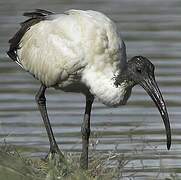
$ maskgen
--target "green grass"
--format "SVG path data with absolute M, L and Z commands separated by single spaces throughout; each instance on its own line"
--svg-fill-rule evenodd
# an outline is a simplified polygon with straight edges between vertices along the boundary
M 107 180 L 121 177 L 121 173 L 120 168 L 127 162 L 123 160 L 124 158 L 119 154 L 110 153 L 106 154 L 98 153 L 92 153 L 90 158 L 89 169 L 88 171 L 81 170 L 79 167 L 79 161 L 80 153 L 65 153 L 66 162 L 62 162 L 62 161 L 57 154 L 54 158 L 50 158 L 47 160 L 35 157 L 24 157 L 21 148 L 20 150 L 15 146 L 4 144 L 0 148 L 0 180 L 58 180 L 62 179 L 69 180 L 103 180 L 101 179 Z M 111 160 L 116 159 L 120 159 L 119 166 L 115 167 L 111 167 Z
M 124 169 L 127 164 L 131 162 L 131 156 L 130 159 L 123 154 L 114 152 L 104 153 L 95 151 L 91 151 L 90 155 L 89 164 L 89 170 L 87 171 L 81 170 L 79 167 L 79 163 L 80 153 L 66 153 L 65 156 L 66 162 L 63 162 L 57 154 L 54 158 L 50 158 L 47 160 L 42 159 L 38 157 L 29 157 L 25 156 L 23 152 L 27 152 L 27 148 L 8 145 L 5 142 L 0 148 L 0 180 L 63 180 L 111 180 L 115 180 L 124 179 L 123 175 L 125 169 Z M 173 172 L 169 177 L 164 180 L 180 180 L 176 173 Z M 134 179 L 136 172 L 132 169 L 126 179 Z

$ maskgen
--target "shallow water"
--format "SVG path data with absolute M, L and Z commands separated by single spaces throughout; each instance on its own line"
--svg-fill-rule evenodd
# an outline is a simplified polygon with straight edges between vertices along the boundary
M 139 0 L 135 1 L 131 0 L 114 0 L 110 1 L 102 0 L 97 1 L 71 0 L 67 1 L 53 0 L 34 0 L 30 1 L 16 0 L 0 0 L 0 139 L 1 143 L 5 138 L 8 143 L 12 143 L 18 145 L 39 148 L 48 148 L 48 139 L 39 113 L 34 98 L 35 94 L 39 87 L 39 82 L 34 79 L 15 64 L 5 55 L 8 48 L 8 40 L 18 28 L 18 23 L 25 19 L 21 15 L 24 11 L 31 10 L 38 8 L 43 8 L 58 12 L 62 12 L 70 8 L 81 9 L 92 9 L 102 11 L 114 20 L 118 25 L 123 38 L 127 46 L 127 53 L 129 58 L 135 55 L 141 55 L 149 57 L 156 67 L 156 78 L 168 106 L 173 136 L 171 151 L 166 151 L 165 130 L 160 115 L 151 100 L 142 88 L 138 87 L 134 87 L 131 98 L 129 100 L 127 105 L 116 109 L 106 107 L 97 101 L 94 103 L 91 122 L 92 133 L 90 141 L 91 145 L 90 147 L 105 152 L 112 150 L 125 153 L 125 157 L 130 160 L 124 169 L 125 176 L 134 173 L 135 179 L 155 178 L 162 179 L 175 173 L 179 174 L 181 171 L 181 148 L 180 144 L 181 136 L 181 54 L 180 50 L 181 48 L 181 26 L 180 22 L 181 16 L 181 2 L 178 0 Z M 85 103 L 85 98 L 79 94 L 66 93 L 50 89 L 47 92 L 48 110 L 57 141 L 62 149 L 69 151 L 80 151 L 81 147 L 81 140 L 80 127 L 83 116 Z

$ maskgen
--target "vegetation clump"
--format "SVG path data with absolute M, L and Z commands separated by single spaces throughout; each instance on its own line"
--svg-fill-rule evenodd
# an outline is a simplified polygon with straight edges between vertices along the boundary
M 35 157 L 27 157 L 22 155 L 19 151 L 17 146 L 7 145 L 5 142 L 0 148 L 0 179 L 7 180 L 59 180 L 63 179 L 68 180 L 99 180 L 106 179 L 104 180 L 114 179 L 118 179 L 121 175 L 121 170 L 122 166 L 126 163 L 123 159 L 120 154 L 108 153 L 109 154 L 103 153 L 91 153 L 90 157 L 89 171 L 81 170 L 79 167 L 79 153 L 66 153 L 65 156 L 66 162 L 61 160 L 59 156 L 55 154 L 54 158 L 50 157 L 47 159 L 43 159 Z M 119 166 L 115 166 L 114 160 L 120 158 Z
M 7 145 L 5 142 L 0 148 L 0 180 L 120 180 L 124 179 L 133 180 L 138 178 L 140 176 L 136 173 L 140 173 L 137 169 L 131 168 L 127 168 L 132 161 L 134 161 L 133 156 L 126 157 L 125 154 L 115 152 L 109 152 L 105 153 L 99 152 L 93 150 L 90 154 L 89 165 L 89 170 L 86 171 L 79 168 L 80 154 L 78 153 L 65 153 L 65 157 L 66 161 L 62 161 L 57 154 L 53 157 L 50 157 L 45 160 L 45 159 L 35 156 L 27 157 L 23 152 L 22 147 L 11 145 Z M 171 173 L 165 180 L 179 180 L 179 176 L 175 173 Z M 155 172 L 155 178 L 160 177 L 159 174 L 162 171 Z M 153 178 L 146 178 L 150 180 L 156 180 Z M 137 153 L 136 150 L 133 154 Z

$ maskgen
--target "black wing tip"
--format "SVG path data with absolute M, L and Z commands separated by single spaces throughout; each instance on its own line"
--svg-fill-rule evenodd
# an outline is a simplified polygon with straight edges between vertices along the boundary
M 36 12 L 25 12 L 24 11 L 23 16 L 29 17 L 33 17 L 31 18 L 35 17 L 44 16 L 40 13 Z
M 6 52 L 9 57 L 14 61 L 18 60 L 17 59 L 17 56 L 15 52 L 12 50 L 10 50 Z
M 23 15 L 30 18 L 27 20 L 21 23 L 20 22 L 21 27 L 17 33 L 8 41 L 10 44 L 10 48 L 8 52 L 7 53 L 9 57 L 15 61 L 17 61 L 17 56 L 16 52 L 19 47 L 19 44 L 21 40 L 24 35 L 30 28 L 32 26 L 35 24 L 39 23 L 41 21 L 46 19 L 46 17 L 54 13 L 48 10 L 38 9 L 35 10 L 31 12 L 24 12 Z
M 24 11 L 23 16 L 34 18 L 43 17 L 53 14 L 54 14 L 54 13 L 48 10 L 40 9 L 35 9 L 35 11 L 29 12 L 25 12 Z
M 42 9 L 37 8 L 37 9 L 34 10 L 37 12 L 43 13 L 49 15 L 54 14 L 54 12 L 48 10 Z

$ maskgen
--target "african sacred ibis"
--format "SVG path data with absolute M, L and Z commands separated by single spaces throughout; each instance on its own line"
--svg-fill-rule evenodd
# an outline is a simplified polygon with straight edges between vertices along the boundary
M 82 151 L 80 164 L 82 168 L 88 169 L 88 149 L 90 130 L 90 124 L 91 108 L 95 97 L 107 106 L 115 107 L 126 104 L 133 87 L 138 84 L 142 86 L 151 97 L 161 114 L 166 129 L 167 141 L 167 148 L 169 149 L 171 145 L 171 133 L 169 119 L 165 103 L 155 80 L 154 73 L 154 66 L 147 58 L 140 56 L 136 56 L 132 58 L 127 62 L 126 49 L 124 42 L 121 38 L 115 23 L 102 13 L 90 10 L 85 11 L 81 10 L 69 10 L 62 14 L 58 14 L 45 10 L 37 9 L 36 11 L 24 13 L 23 15 L 31 18 L 22 23 L 20 29 L 9 42 L 10 48 L 8 54 L 15 62 L 41 82 L 41 86 L 36 96 L 36 100 L 47 131 L 50 143 L 50 153 L 59 153 L 63 157 L 54 137 L 47 113 L 46 105 L 45 92 L 47 88 L 52 87 L 68 92 L 74 92 L 83 93 L 86 97 L 86 104 L 84 117 L 81 130 L 82 134 Z

